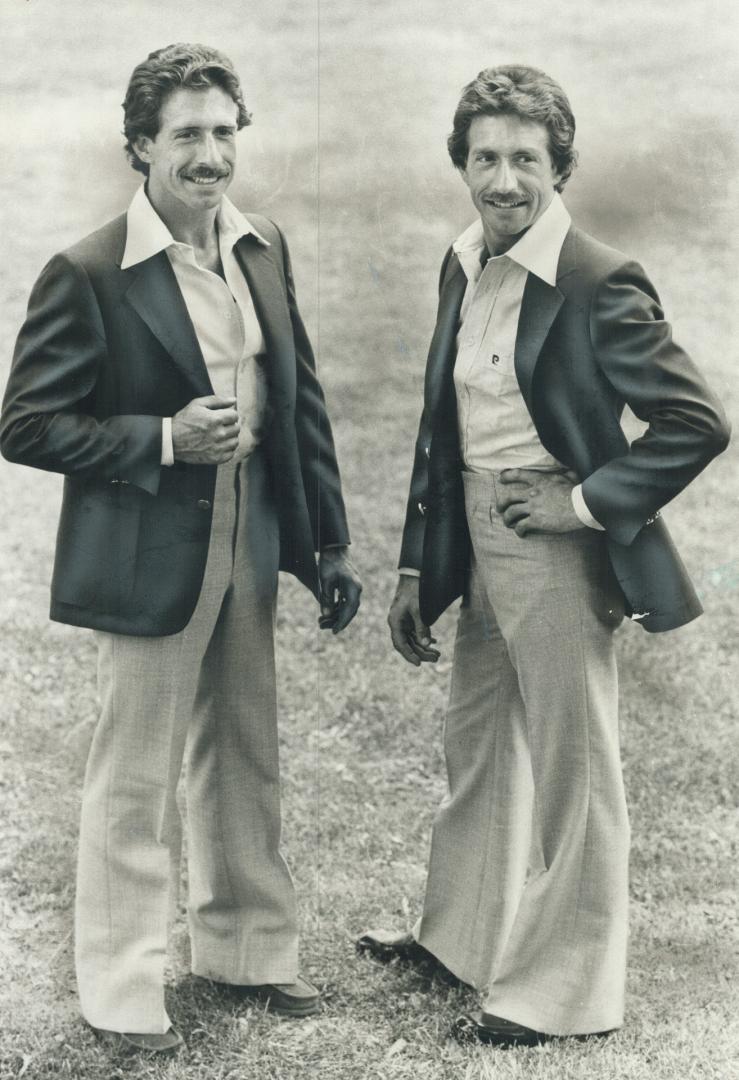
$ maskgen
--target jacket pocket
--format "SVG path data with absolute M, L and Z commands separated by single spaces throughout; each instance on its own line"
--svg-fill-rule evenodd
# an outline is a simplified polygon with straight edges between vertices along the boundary
M 142 500 L 151 497 L 133 485 L 117 482 L 82 485 L 67 477 L 57 537 L 56 555 L 51 588 L 52 596 L 59 601 L 98 612 L 113 613 L 130 611 L 136 577 L 137 552 L 142 512 Z

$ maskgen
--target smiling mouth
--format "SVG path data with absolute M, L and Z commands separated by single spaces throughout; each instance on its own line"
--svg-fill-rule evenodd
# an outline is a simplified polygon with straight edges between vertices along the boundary
M 222 180 L 229 174 L 225 174 L 211 175 L 185 175 L 184 179 L 200 186 L 214 186 Z
M 486 203 L 496 209 L 509 210 L 520 208 L 527 205 L 527 200 L 513 201 L 508 201 L 493 199 L 485 199 Z

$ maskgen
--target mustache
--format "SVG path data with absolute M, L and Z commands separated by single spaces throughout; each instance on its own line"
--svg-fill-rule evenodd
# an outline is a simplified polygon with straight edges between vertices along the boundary
M 199 166 L 188 170 L 182 174 L 185 178 L 194 179 L 218 179 L 226 177 L 230 174 L 230 169 L 226 168 L 218 169 L 205 166 Z

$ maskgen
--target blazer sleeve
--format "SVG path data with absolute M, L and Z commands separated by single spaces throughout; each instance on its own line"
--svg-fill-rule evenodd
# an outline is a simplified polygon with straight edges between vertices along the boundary
M 670 324 L 665 321 L 657 294 L 640 265 L 629 261 L 606 275 L 594 291 L 590 314 L 590 333 L 597 361 L 608 382 L 639 419 L 647 423 L 647 429 L 624 454 L 609 461 L 584 480 L 581 491 L 591 513 L 613 539 L 622 544 L 629 545 L 641 529 L 704 468 L 728 444 L 730 429 L 721 405 L 690 358 L 672 339 Z
M 65 254 L 55 256 L 44 269 L 31 294 L 26 319 L 18 337 L 0 420 L 0 449 L 7 460 L 84 479 L 129 482 L 155 495 L 158 491 L 161 465 L 162 418 L 148 415 L 118 415 L 100 419 L 95 416 L 95 391 L 101 365 L 105 363 L 107 352 L 103 323 L 96 296 L 84 267 Z
M 300 457 L 301 469 L 314 543 L 314 550 L 318 551 L 325 547 L 349 544 L 350 540 L 333 437 L 323 391 L 317 377 L 315 357 L 298 308 L 289 252 L 287 243 L 279 228 L 275 225 L 281 244 L 288 305 L 292 327 L 296 358 L 296 398 L 295 425 Z

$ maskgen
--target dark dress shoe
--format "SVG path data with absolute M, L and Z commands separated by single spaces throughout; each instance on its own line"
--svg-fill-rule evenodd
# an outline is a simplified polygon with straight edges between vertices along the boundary
M 96 1036 L 110 1049 L 116 1052 L 125 1054 L 144 1053 L 160 1055 L 172 1054 L 184 1045 L 183 1039 L 172 1027 L 166 1033 L 122 1033 L 100 1029 L 90 1025 Z
M 356 941 L 356 949 L 361 954 L 365 953 L 382 963 L 390 963 L 396 961 L 414 966 L 424 974 L 437 977 L 447 984 L 453 986 L 466 985 L 437 959 L 433 954 L 418 943 L 411 933 L 398 933 L 382 930 L 365 931 Z
M 519 1046 L 534 1046 L 565 1038 L 570 1038 L 581 1041 L 591 1038 L 601 1038 L 613 1033 L 609 1030 L 591 1033 L 562 1036 L 543 1033 L 514 1022 L 480 1011 L 462 1015 L 454 1022 L 449 1034 L 460 1042 L 479 1042 L 497 1046 L 503 1048 Z
M 298 975 L 296 981 L 290 984 L 268 984 L 256 986 L 241 986 L 237 988 L 244 997 L 256 999 L 266 1004 L 268 1010 L 282 1016 L 292 1018 L 302 1018 L 314 1015 L 320 1011 L 320 991 L 303 976 Z
M 394 960 L 416 964 L 423 963 L 436 962 L 435 957 L 418 943 L 410 933 L 397 933 L 383 930 L 367 931 L 356 940 L 356 947 L 358 952 L 368 954 L 381 963 L 389 963 Z
M 472 1013 L 464 1014 L 456 1019 L 449 1034 L 458 1041 L 467 1043 L 480 1042 L 500 1047 L 533 1046 L 543 1044 L 556 1037 L 481 1011 Z

